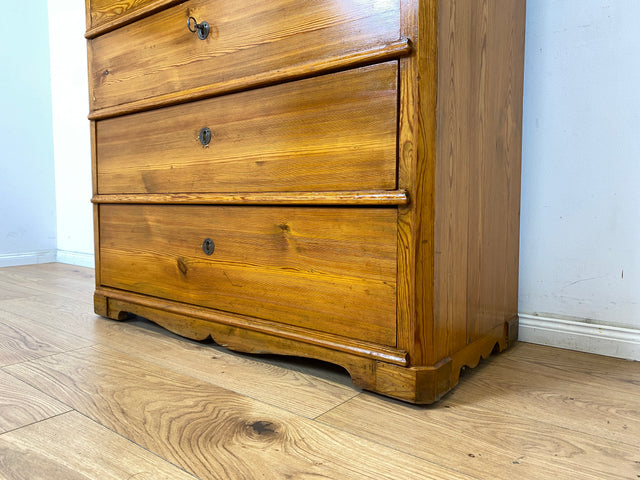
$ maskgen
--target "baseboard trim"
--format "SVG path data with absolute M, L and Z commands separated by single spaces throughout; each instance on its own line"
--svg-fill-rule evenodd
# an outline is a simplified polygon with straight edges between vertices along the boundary
M 94 255 L 86 253 L 69 251 L 63 250 L 57 250 L 56 261 L 62 263 L 85 267 L 94 268 L 95 262 Z
M 5 267 L 52 263 L 56 262 L 92 268 L 95 266 L 94 259 L 94 255 L 86 253 L 61 250 L 44 250 L 41 251 L 6 254 L 0 254 L 0 267 Z
M 27 265 L 49 263 L 56 261 L 56 250 L 43 250 L 39 251 L 7 254 L 0 254 L 0 267 L 18 266 Z
M 557 347 L 631 360 L 640 361 L 640 329 L 623 328 L 583 321 L 573 320 L 524 314 L 519 314 L 519 341 Z

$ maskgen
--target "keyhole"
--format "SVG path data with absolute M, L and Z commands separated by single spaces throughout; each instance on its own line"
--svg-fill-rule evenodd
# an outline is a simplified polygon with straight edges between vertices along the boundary
M 199 138 L 200 142 L 203 146 L 208 146 L 211 140 L 212 136 L 211 130 L 209 128 L 205 127 L 200 130 L 199 134 Z
M 203 250 L 206 255 L 211 255 L 214 251 L 215 247 L 214 243 L 210 238 L 206 238 L 203 242 L 202 247 Z

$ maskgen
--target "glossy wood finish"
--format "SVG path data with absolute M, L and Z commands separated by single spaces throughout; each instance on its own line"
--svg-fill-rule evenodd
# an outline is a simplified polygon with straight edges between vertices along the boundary
M 397 1 L 371 2 L 360 0 L 316 0 L 301 2 L 294 0 L 276 0 L 266 3 L 260 0 L 247 0 L 232 2 L 225 0 L 191 0 L 95 38 L 89 43 L 90 105 L 93 110 L 178 91 L 188 90 L 228 80 L 276 70 L 283 67 L 331 57 L 343 52 L 362 50 L 399 40 L 399 12 Z M 211 34 L 202 41 L 187 28 L 187 20 L 192 15 L 198 22 L 207 21 L 211 26 Z
M 411 42 L 407 39 L 400 40 L 372 47 L 368 49 L 356 51 L 317 60 L 312 59 L 303 63 L 281 67 L 277 71 L 257 73 L 237 78 L 225 79 L 219 82 L 187 90 L 168 93 L 152 97 L 135 100 L 125 104 L 106 107 L 89 113 L 89 119 L 94 120 L 102 119 L 144 111 L 155 108 L 178 104 L 277 84 L 283 82 L 288 82 L 351 68 L 356 68 L 379 62 L 397 59 L 410 54 L 412 50 Z
M 303 208 L 104 205 L 100 210 L 100 232 L 101 282 L 106 286 L 270 320 L 386 345 L 395 346 L 396 214 L 395 209 Z M 215 243 L 212 255 L 206 255 L 201 246 L 207 237 Z
M 409 203 L 407 192 L 402 190 L 379 190 L 373 191 L 359 190 L 357 191 L 328 192 L 281 192 L 215 193 L 195 194 L 191 193 L 177 194 L 131 194 L 93 195 L 92 202 L 98 204 L 115 204 L 122 203 L 145 204 L 204 204 L 227 205 L 333 205 L 366 206 L 392 206 L 405 205 Z
M 457 384 L 462 367 L 473 367 L 496 350 L 504 350 L 517 340 L 517 303 L 520 163 L 525 3 L 519 0 L 431 0 L 270 2 L 193 0 L 171 7 L 160 1 L 148 4 L 159 11 L 131 22 L 132 12 L 110 21 L 118 27 L 107 33 L 88 32 L 92 100 L 90 117 L 94 122 L 94 198 L 98 240 L 96 312 L 118 320 L 130 313 L 143 315 L 173 331 L 192 338 L 213 338 L 234 350 L 315 357 L 345 366 L 358 386 L 414 403 L 434 403 Z M 236 244 L 233 256 L 216 265 L 216 259 L 201 259 L 200 244 L 220 219 L 223 243 Z M 213 34 L 204 42 L 184 33 L 187 15 L 206 20 L 216 10 Z M 214 140 L 206 150 L 197 143 L 197 133 L 204 125 L 214 130 Z M 304 233 L 299 239 L 284 215 L 292 214 Z M 317 249 L 311 256 L 295 248 L 301 240 Z M 243 282 L 223 278 L 229 267 Z M 371 229 L 384 231 L 372 242 Z
M 397 61 L 270 87 L 97 122 L 98 156 L 98 194 L 137 193 L 315 191 L 394 189 L 396 185 Z M 197 136 L 204 126 L 211 130 L 211 142 L 204 147 Z
M 447 358 L 463 363 L 489 355 L 488 344 L 504 348 L 517 337 L 517 303 L 522 92 L 525 10 L 524 2 L 462 1 L 417 2 L 407 0 L 403 3 L 406 25 L 404 35 L 413 36 L 416 55 L 401 60 L 401 85 L 399 160 L 399 188 L 406 189 L 413 202 L 399 210 L 400 261 L 398 346 L 408 350 L 413 366 L 433 365 Z M 493 334 L 504 328 L 507 333 L 500 339 Z M 416 83 L 412 72 L 422 72 Z
M 115 2 L 112 0 L 85 0 L 86 12 L 86 25 L 87 29 L 86 38 L 92 38 L 133 22 L 139 19 L 179 3 L 185 0 L 122 0 Z
M 517 313 L 521 137 L 522 89 L 525 13 L 524 2 L 483 1 L 475 2 L 448 0 L 439 2 L 438 106 L 436 118 L 440 134 L 436 143 L 434 245 L 434 330 L 430 361 L 446 357 L 484 336 L 487 332 L 511 320 Z

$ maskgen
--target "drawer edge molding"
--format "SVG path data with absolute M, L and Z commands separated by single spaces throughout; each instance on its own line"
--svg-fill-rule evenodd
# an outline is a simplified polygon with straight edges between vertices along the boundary
M 128 312 L 137 314 L 136 306 L 146 309 L 158 310 L 166 313 L 184 316 L 234 328 L 252 331 L 271 336 L 311 345 L 400 366 L 408 366 L 408 352 L 391 347 L 343 337 L 333 334 L 316 331 L 309 331 L 303 328 L 282 324 L 275 322 L 182 303 L 133 293 L 105 287 L 97 287 L 94 296 L 105 299 L 104 311 L 96 312 L 101 315 L 110 317 L 115 314 L 116 318 L 121 320 L 125 317 L 123 311 L 110 311 L 109 300 L 127 303 Z
M 98 204 L 161 204 L 226 205 L 361 205 L 392 206 L 407 205 L 409 201 L 408 192 L 404 190 L 377 190 L 373 191 L 301 192 L 267 192 L 192 194 L 124 194 L 94 195 L 91 203 Z
M 108 107 L 91 112 L 88 117 L 91 120 L 99 120 L 143 111 L 217 96 L 315 76 L 386 61 L 403 57 L 409 55 L 413 49 L 410 39 L 401 39 L 393 43 L 381 45 L 371 49 L 354 52 L 350 54 L 310 62 L 274 71 L 239 78 L 175 93 L 142 99 L 134 102 Z
M 98 24 L 94 27 L 88 28 L 85 34 L 85 39 L 91 39 L 134 22 L 142 18 L 153 14 L 183 2 L 185 0 L 159 0 L 157 1 L 143 6 L 118 16 L 113 19 Z

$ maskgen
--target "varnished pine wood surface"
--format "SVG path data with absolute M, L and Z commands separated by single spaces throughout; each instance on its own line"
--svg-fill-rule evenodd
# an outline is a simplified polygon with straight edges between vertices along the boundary
M 400 190 L 390 190 L 384 191 L 376 190 L 372 191 L 313 192 L 278 192 L 201 194 L 186 193 L 176 194 L 134 194 L 94 195 L 92 199 L 93 203 L 115 204 L 119 203 L 144 204 L 200 204 L 223 205 L 299 205 L 382 206 L 406 205 L 409 201 L 406 191 Z
M 399 25 L 398 0 L 372 3 L 358 0 L 311 0 L 304 2 L 293 0 L 273 0 L 267 3 L 254 0 L 244 0 L 232 2 L 191 0 L 94 38 L 89 42 L 90 106 L 92 111 L 139 100 L 197 88 L 234 78 L 240 78 L 276 70 L 287 66 L 304 64 L 311 60 L 328 59 L 344 52 L 365 50 L 398 41 Z M 192 15 L 198 22 L 210 22 L 210 33 L 203 41 L 188 29 L 187 20 Z
M 311 215 L 306 208 L 284 207 L 103 205 L 100 210 L 101 224 L 101 244 L 100 249 L 102 285 L 147 295 L 308 328 L 390 346 L 395 346 L 396 210 L 390 209 L 316 208 Z M 206 256 L 201 246 L 207 237 L 216 244 L 213 253 Z
M 355 389 L 345 372 L 325 364 L 290 358 L 238 355 L 212 345 L 179 339 L 141 319 L 125 322 L 110 321 L 92 314 L 93 270 L 60 264 L 0 268 L 0 479 L 254 479 L 313 478 L 342 479 L 637 479 L 640 475 L 640 363 L 521 343 L 464 374 L 457 388 L 432 407 L 416 407 Z
M 98 194 L 264 192 L 278 191 L 299 192 L 304 191 L 393 190 L 396 186 L 396 149 L 397 61 L 255 90 L 105 120 L 97 122 Z M 204 147 L 198 137 L 202 127 L 211 128 L 210 143 Z

